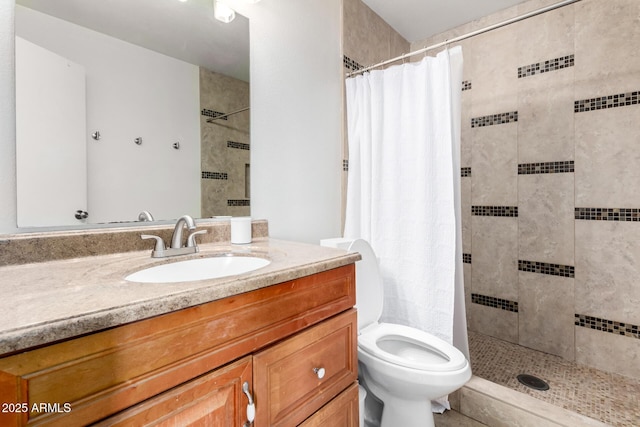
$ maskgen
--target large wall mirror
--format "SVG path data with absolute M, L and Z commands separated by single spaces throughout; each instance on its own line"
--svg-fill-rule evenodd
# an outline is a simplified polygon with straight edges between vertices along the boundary
M 249 116 L 249 21 L 239 14 L 230 24 L 215 20 L 212 0 L 16 0 L 16 51 L 17 215 L 19 228 L 77 226 L 138 221 L 140 212 L 147 211 L 157 220 L 173 219 L 185 214 L 200 217 L 249 215 L 250 211 Z

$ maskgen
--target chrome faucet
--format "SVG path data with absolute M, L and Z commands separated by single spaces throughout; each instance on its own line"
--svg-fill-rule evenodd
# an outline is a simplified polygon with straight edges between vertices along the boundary
M 175 226 L 171 242 L 171 249 L 178 249 L 182 247 L 182 232 L 185 224 L 190 231 L 196 229 L 195 223 L 192 217 L 188 215 L 184 215 L 178 219 Z
M 195 222 L 192 217 L 188 215 L 184 215 L 177 220 L 172 237 L 170 248 L 166 248 L 163 240 L 161 237 L 153 235 L 141 235 L 141 239 L 155 239 L 156 243 L 153 251 L 152 252 L 152 257 L 157 258 L 168 257 L 173 256 L 190 254 L 200 252 L 194 237 L 198 235 L 207 233 L 207 230 L 194 231 L 196 228 Z M 182 247 L 182 235 L 184 226 L 186 226 L 191 232 L 188 236 L 186 246 Z

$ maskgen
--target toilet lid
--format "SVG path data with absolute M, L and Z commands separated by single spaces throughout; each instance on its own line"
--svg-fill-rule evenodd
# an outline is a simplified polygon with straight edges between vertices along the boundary
M 441 339 L 426 332 L 404 325 L 382 323 L 374 327 L 370 328 L 358 337 L 358 350 L 368 353 L 377 358 L 393 364 L 419 370 L 445 372 L 463 369 L 467 366 L 468 362 L 462 353 L 452 345 Z M 387 345 L 391 341 L 396 341 L 395 345 Z
M 383 285 L 377 258 L 373 250 L 367 241 L 361 239 L 357 239 L 352 242 L 349 247 L 349 251 L 360 252 L 362 260 L 356 262 L 356 305 L 358 312 L 358 330 L 360 331 L 370 325 L 377 323 L 383 311 Z

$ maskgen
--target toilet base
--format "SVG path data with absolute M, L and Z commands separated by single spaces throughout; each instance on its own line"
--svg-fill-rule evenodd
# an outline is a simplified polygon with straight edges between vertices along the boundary
M 385 404 L 369 389 L 369 385 L 360 377 L 360 383 L 367 391 L 365 402 L 365 411 L 359 415 L 364 419 L 365 427 L 435 427 L 434 420 L 430 402 L 421 400 L 412 402 L 404 398 L 394 398 L 375 387 L 377 392 L 384 395 Z M 361 365 L 360 372 L 362 373 L 366 368 Z
M 413 402 L 408 402 L 405 400 L 394 401 L 394 399 L 387 396 L 382 414 L 380 427 L 435 427 L 435 424 L 430 402 L 419 401 Z

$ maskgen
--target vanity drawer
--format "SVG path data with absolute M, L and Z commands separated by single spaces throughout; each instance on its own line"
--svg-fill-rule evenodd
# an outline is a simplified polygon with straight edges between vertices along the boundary
M 256 404 L 256 426 L 294 426 L 299 424 L 356 381 L 357 377 L 357 353 L 356 349 L 357 331 L 356 311 L 352 309 L 254 355 L 254 373 Z
M 353 383 L 350 387 L 302 423 L 299 427 L 323 427 L 330 426 L 355 427 L 359 425 L 359 400 L 358 387 L 357 383 Z

